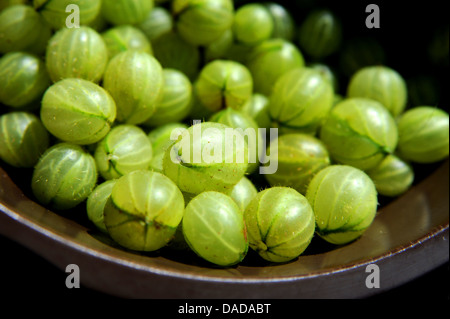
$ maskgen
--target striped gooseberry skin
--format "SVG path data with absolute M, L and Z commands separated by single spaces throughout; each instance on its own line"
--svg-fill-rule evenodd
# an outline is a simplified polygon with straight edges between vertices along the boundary
M 200 194 L 195 197 L 187 204 L 184 216 L 182 222 L 182 229 L 184 237 L 189 246 L 200 257 L 214 264 L 225 267 L 232 266 L 242 261 L 246 255 L 248 250 L 248 245 L 246 233 L 246 228 L 242 212 L 233 199 L 223 193 L 208 191 Z
M 289 11 L 282 5 L 278 3 L 272 2 L 267 3 L 263 3 L 269 12 L 273 21 L 273 27 L 272 38 L 279 38 L 287 40 L 292 42 L 294 38 L 296 32 L 295 27 L 295 23 L 293 18 Z
M 137 170 L 148 169 L 152 156 L 152 146 L 144 131 L 138 126 L 126 124 L 122 124 L 113 127 L 97 146 L 94 155 L 99 173 L 105 180 L 118 178 L 130 172 Z
M 211 122 L 202 122 L 194 125 L 185 130 L 173 144 L 166 150 L 163 160 L 163 170 L 164 174 L 173 180 L 183 192 L 194 194 L 198 194 L 205 191 L 214 191 L 225 192 L 231 189 L 238 183 L 247 171 L 248 163 L 248 149 L 244 140 L 242 148 L 235 137 L 229 145 L 232 152 L 228 152 L 227 147 L 226 129 L 233 130 L 233 129 L 223 124 Z M 176 161 L 173 161 L 174 157 L 176 157 Z
M 170 123 L 182 121 L 189 115 L 192 105 L 192 84 L 188 77 L 183 72 L 173 69 L 163 69 L 164 85 L 161 99 L 157 104 L 155 113 L 143 124 L 155 127 Z
M 210 117 L 209 121 L 220 123 L 235 129 L 241 129 L 247 143 L 247 146 L 249 150 L 249 163 L 247 173 L 250 174 L 256 171 L 260 164 L 259 160 L 261 157 L 263 149 L 259 144 L 263 142 L 264 137 L 259 130 L 257 123 L 249 116 L 240 111 L 230 108 L 226 108 L 215 113 Z
M 244 213 L 244 217 L 247 228 L 247 233 L 250 247 L 257 252 L 264 259 L 271 262 L 288 262 L 301 255 L 310 243 L 314 235 L 315 227 L 314 213 L 309 203 L 305 197 L 292 188 L 284 187 L 272 187 L 259 192 L 248 205 Z
M 107 91 L 95 83 L 81 79 L 69 78 L 57 82 L 48 88 L 43 97 L 40 114 L 41 119 L 44 125 L 51 134 L 64 141 L 72 143 L 85 145 L 95 143 L 101 140 L 109 131 L 116 116 L 116 107 L 114 101 Z
M 397 126 L 394 119 L 387 109 L 381 104 L 374 100 L 363 98 L 348 98 L 334 106 L 328 117 L 320 130 L 320 138 L 327 148 L 331 156 L 337 163 L 354 166 L 362 170 L 368 170 L 378 165 L 385 156 L 392 153 L 396 149 L 398 141 L 398 133 Z
M 337 76 L 334 69 L 328 65 L 323 63 L 313 63 L 308 65 L 310 68 L 318 70 L 326 80 L 330 83 L 333 88 L 334 92 L 339 92 L 339 85 L 338 81 Z
M 35 55 L 23 52 L 10 52 L 0 58 L 0 102 L 11 107 L 21 107 L 40 99 L 50 84 L 50 80 L 44 62 Z
M 183 196 L 175 184 L 168 178 L 162 174 L 145 170 L 138 170 L 127 174 L 118 179 L 112 189 L 111 195 L 104 208 L 104 222 L 108 232 L 112 239 L 125 248 L 138 251 L 155 251 L 165 246 L 173 237 L 183 217 L 185 206 Z
M 147 16 L 154 7 L 154 0 L 102 0 L 101 14 L 102 14 L 105 20 L 113 25 L 126 25 L 124 24 L 134 25 L 142 22 Z
M 252 117 L 257 124 L 259 128 L 270 128 L 271 124 L 271 120 L 269 114 L 269 99 L 265 96 L 259 93 L 253 93 L 252 97 L 238 110 Z
M 136 51 L 125 51 L 118 54 L 110 60 L 104 75 L 103 86 L 112 96 L 117 106 L 117 121 L 122 123 L 131 124 L 139 124 L 143 123 L 153 115 L 162 96 L 162 91 L 164 83 L 163 70 L 160 64 L 154 57 L 147 53 Z
M 80 78 L 97 83 L 102 79 L 108 62 L 108 50 L 100 34 L 93 29 L 87 26 L 82 26 L 79 28 L 62 28 L 53 35 L 49 41 L 46 53 L 46 66 L 51 79 L 56 82 L 66 78 Z
M 367 173 L 374 183 L 377 191 L 380 195 L 391 197 L 395 197 L 401 195 L 409 189 L 414 181 L 414 170 L 409 164 L 395 155 L 391 154 L 385 157 L 380 164 L 367 172 Z
M 172 30 L 174 22 L 171 14 L 166 8 L 159 6 L 155 6 L 150 12 L 146 18 L 140 23 L 136 25 L 146 36 L 151 42 L 156 39 L 160 36 Z
M 177 31 L 184 40 L 196 46 L 204 46 L 209 44 L 220 37 L 222 33 L 231 27 L 233 23 L 234 13 L 234 6 L 233 1 L 229 0 L 174 0 L 172 3 L 172 12 L 176 22 L 175 25 Z
M 250 46 L 255 45 L 271 37 L 274 27 L 274 23 L 270 13 L 264 5 L 256 3 L 250 3 L 242 6 L 236 10 L 233 23 L 232 28 L 236 41 Z
M 369 66 L 358 70 L 351 78 L 347 90 L 347 97 L 356 97 L 369 98 L 379 102 L 390 111 L 391 114 L 395 117 L 401 114 L 404 110 L 406 106 L 408 96 L 406 82 L 399 73 L 391 68 L 384 66 Z
M 46 150 L 46 151 L 39 160 L 33 172 L 31 185 L 33 193 L 39 202 L 52 208 L 58 210 L 66 210 L 75 207 L 86 199 L 92 191 L 97 183 L 97 170 L 94 158 L 80 146 L 67 143 L 59 143 Z
M 194 84 L 194 88 L 196 96 L 205 108 L 214 112 L 224 108 L 229 107 L 238 109 L 251 98 L 253 91 L 253 81 L 252 76 L 248 69 L 243 65 L 237 62 L 226 60 L 214 60 L 204 66 Z
M 154 55 L 161 64 L 163 68 L 175 69 L 181 71 L 192 81 L 196 78 L 200 67 L 200 53 L 197 47 L 186 42 L 175 32 L 168 32 L 155 39 L 152 44 Z
M 300 68 L 304 66 L 305 62 L 302 54 L 297 47 L 287 40 L 281 39 L 268 39 L 252 48 L 250 52 L 248 53 L 246 65 L 251 73 L 253 78 L 255 92 L 260 93 L 266 96 L 270 96 L 274 85 L 278 78 L 286 72 L 296 68 Z
M 103 40 L 107 48 L 108 52 L 109 59 L 110 59 L 119 53 L 128 50 L 135 50 L 153 54 L 152 48 L 150 42 L 146 36 L 141 30 L 136 27 L 129 25 L 122 25 L 111 28 L 107 30 L 101 34 Z
M 66 21 L 71 12 L 66 12 L 66 8 L 72 4 L 77 4 L 79 11 L 79 20 L 80 25 L 87 25 L 94 21 L 100 13 L 101 6 L 102 2 L 101 0 L 79 0 L 74 2 L 73 0 L 48 0 L 38 8 L 39 12 L 48 24 L 54 29 L 59 29 L 63 28 L 67 26 Z
M 331 85 L 317 70 L 306 67 L 291 70 L 287 72 L 278 79 L 273 89 L 270 99 L 269 113 L 274 125 L 279 128 L 280 134 L 293 133 L 305 133 L 314 135 L 327 116 L 333 104 L 334 93 Z
M 22 167 L 31 168 L 36 164 L 40 157 L 49 146 L 49 134 L 38 117 L 31 113 L 19 111 L 14 112 L 10 112 L 0 116 L 0 158 L 9 164 L 15 167 Z
M 432 163 L 440 161 L 448 157 L 449 153 L 449 115 L 444 110 L 429 106 L 419 106 L 408 110 L 397 119 L 398 130 L 399 134 L 398 153 L 402 159 L 418 163 Z
M 175 131 L 183 132 L 181 131 L 188 128 L 187 124 L 179 123 L 168 123 L 155 128 L 150 131 L 147 136 L 152 146 L 153 155 L 149 165 L 150 169 L 162 173 L 163 169 L 163 158 L 166 151 L 169 146 L 174 142 L 171 138 L 172 132 L 176 136 L 174 132 Z
M 316 223 L 316 233 L 325 240 L 333 244 L 345 244 L 355 240 L 363 234 L 371 224 L 376 214 L 378 202 L 377 197 L 377 192 L 374 183 L 366 173 L 354 167 L 345 165 L 332 165 L 325 168 L 315 175 L 308 187 L 306 197 L 310 203 L 315 215 Z
M 51 31 L 50 27 L 46 25 L 41 15 L 30 6 L 22 4 L 9 6 L 0 12 L 0 53 L 5 53 L 19 51 L 23 51 L 40 55 L 45 52 L 46 48 L 47 42 L 51 36 Z
M 118 179 L 111 179 L 103 182 L 95 187 L 88 197 L 86 203 L 86 211 L 88 219 L 92 222 L 97 229 L 104 233 L 108 233 L 104 222 L 104 210 L 106 203 L 109 199 L 111 195 L 113 187 Z
M 234 200 L 241 210 L 243 213 L 250 202 L 258 193 L 257 189 L 250 179 L 248 179 L 245 175 L 231 190 L 226 193 Z
M 324 168 L 330 165 L 330 158 L 327 150 L 325 146 L 320 140 L 313 136 L 297 133 L 292 134 L 287 134 L 279 136 L 276 143 L 272 142 L 266 153 L 271 155 L 271 160 L 278 161 L 277 171 L 272 174 L 266 174 L 265 177 L 271 186 L 284 186 L 293 188 L 303 195 L 305 195 L 309 183 L 315 174 Z M 269 161 L 266 165 L 270 165 Z
M 340 47 L 342 39 L 342 29 L 340 21 L 337 18 L 330 10 L 315 10 L 310 12 L 299 28 L 299 40 L 300 48 L 312 58 L 315 59 L 322 59 L 336 52 Z
M 234 45 L 238 45 L 242 46 L 244 45 L 235 43 L 234 35 L 232 29 L 228 29 L 217 39 L 205 47 L 204 52 L 204 62 L 207 63 L 217 59 L 226 59 L 228 54 L 230 50 Z M 237 62 L 241 62 L 240 60 L 236 59 L 229 59 Z

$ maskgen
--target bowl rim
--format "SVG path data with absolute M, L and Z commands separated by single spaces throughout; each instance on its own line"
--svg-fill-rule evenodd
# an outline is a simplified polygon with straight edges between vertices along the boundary
M 156 264 L 151 262 L 153 257 L 112 247 L 100 241 L 93 247 L 83 240 L 91 235 L 86 227 L 48 210 L 25 196 L 0 166 L 0 232 L 36 252 L 59 268 L 64 269 L 71 257 L 88 269 L 84 285 L 108 294 L 134 298 L 187 298 L 222 298 L 227 297 L 248 298 L 248 296 L 278 298 L 360 298 L 386 291 L 409 281 L 449 261 L 448 184 L 448 173 L 449 161 L 447 160 L 429 177 L 414 187 L 414 191 L 419 193 L 437 179 L 446 184 L 447 197 L 443 204 L 441 214 L 446 211 L 446 220 L 439 222 L 428 228 L 418 237 L 364 259 L 348 262 L 335 267 L 329 267 L 297 273 L 278 274 L 260 276 L 256 273 L 252 275 L 219 269 L 212 270 L 194 265 L 187 272 L 180 268 L 165 269 L 166 263 Z M 380 289 L 369 289 L 354 282 L 363 282 L 367 275 L 366 266 L 374 263 L 391 272 L 383 277 L 388 278 Z M 95 263 L 103 265 L 109 275 L 119 273 L 130 282 L 129 287 L 121 287 L 97 277 L 93 266 Z M 181 289 L 175 291 L 139 284 L 139 279 L 158 282 L 160 286 L 176 283 Z M 75 227 L 79 234 L 67 234 L 47 223 L 47 217 L 53 222 L 62 222 L 64 227 Z M 23 207 L 18 208 L 5 201 L 5 195 L 12 193 L 10 201 L 22 201 Z M 30 215 L 22 210 L 29 208 L 39 211 L 37 216 Z M 411 265 L 407 272 L 398 265 L 407 262 Z M 325 252 L 311 257 L 325 255 L 330 252 Z M 302 285 L 300 292 L 297 288 L 301 281 Z M 321 289 L 317 289 L 317 284 L 321 284 Z M 219 292 L 213 288 L 220 286 Z M 336 249 L 345 249 L 348 245 Z M 380 216 L 387 216 L 383 211 Z

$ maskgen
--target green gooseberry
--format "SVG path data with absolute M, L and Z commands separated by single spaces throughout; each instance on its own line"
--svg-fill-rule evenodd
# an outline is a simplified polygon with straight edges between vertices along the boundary
M 314 135 L 327 116 L 332 107 L 334 95 L 333 89 L 329 82 L 315 69 L 305 67 L 295 69 L 287 72 L 278 79 L 273 89 L 270 99 L 269 113 L 273 123 L 272 126 L 279 127 L 279 134 L 294 133 L 305 133 Z
M 397 71 L 385 66 L 372 66 L 359 69 L 351 78 L 348 86 L 347 93 L 347 97 L 361 97 L 376 100 L 389 110 L 394 117 L 400 115 L 405 109 L 407 101 L 407 87 L 405 81 Z
M 172 15 L 166 8 L 159 6 L 152 8 L 147 17 L 140 23 L 136 25 L 141 31 L 145 34 L 149 41 L 153 41 L 162 35 L 172 30 L 174 24 Z
M 217 192 L 208 191 L 200 194 L 191 200 L 186 207 L 185 213 L 182 222 L 182 231 L 185 239 L 191 249 L 200 257 L 214 264 L 225 267 L 232 266 L 242 261 L 246 255 L 248 250 L 248 244 L 246 234 L 246 228 L 242 212 L 234 201 L 227 195 Z
M 49 41 L 46 53 L 46 66 L 51 79 L 55 82 L 67 78 L 80 78 L 97 83 L 102 79 L 108 62 L 108 50 L 100 34 L 93 29 L 87 26 L 83 26 L 79 28 L 62 28 L 53 35 Z
M 264 175 L 271 186 L 284 186 L 293 188 L 305 196 L 310 181 L 314 175 L 324 168 L 330 165 L 330 158 L 327 150 L 324 144 L 318 138 L 305 134 L 296 133 L 292 134 L 287 134 L 279 136 L 276 140 L 271 143 L 267 152 L 269 154 L 274 154 L 270 157 L 270 161 L 277 161 L 277 171 L 272 174 L 268 174 Z M 265 165 L 271 165 L 270 162 Z
M 265 136 L 262 135 L 255 121 L 249 116 L 241 112 L 231 108 L 227 108 L 213 114 L 208 121 L 220 123 L 235 129 L 241 129 L 249 150 L 248 161 L 249 163 L 247 173 L 250 174 L 256 171 L 260 164 L 259 158 L 261 158 L 263 149 L 262 144 Z
M 227 59 L 229 56 L 229 52 L 234 45 L 236 45 L 234 35 L 232 29 L 228 29 L 217 39 L 208 45 L 204 49 L 204 60 L 206 64 L 214 60 L 221 59 Z M 230 59 L 239 62 L 243 62 L 238 59 Z
M 231 27 L 233 23 L 234 13 L 234 8 L 233 1 L 229 0 L 174 0 L 172 3 L 172 12 L 176 22 L 175 25 L 177 31 L 184 40 L 193 45 L 198 46 L 204 46 L 209 44 L 220 37 L 222 33 Z
M 318 70 L 326 80 L 330 83 L 333 88 L 335 93 L 339 91 L 339 85 L 336 73 L 334 69 L 328 65 L 327 64 L 319 63 L 313 63 L 308 65 L 310 68 Z
M 1 0 L 0 3 L 0 11 L 1 11 L 6 8 L 13 5 L 23 4 L 27 4 L 28 0 Z
M 272 18 L 273 22 L 273 27 L 272 38 L 279 38 L 287 40 L 293 42 L 296 31 L 295 28 L 295 22 L 290 12 L 284 6 L 279 3 L 272 2 L 264 3 L 264 4 Z
M 265 96 L 259 93 L 254 93 L 252 96 L 239 110 L 244 113 L 252 117 L 257 124 L 259 128 L 270 128 L 272 123 L 269 114 L 269 99 Z
M 378 193 L 385 196 L 394 197 L 401 195 L 410 188 L 414 180 L 414 172 L 411 166 L 396 155 L 390 154 L 385 157 L 381 162 L 381 163 L 371 170 L 367 171 L 367 173 L 374 183 Z
M 49 135 L 39 118 L 31 113 L 19 111 L 15 112 L 10 112 L 0 116 L 0 159 L 13 166 L 18 167 L 25 167 L 29 168 L 34 167 L 40 157 L 49 146 Z
M 244 217 L 247 228 L 247 233 L 250 247 L 257 252 L 265 260 L 278 263 L 291 261 L 301 255 L 309 245 L 314 235 L 315 227 L 314 213 L 307 199 L 295 190 L 287 187 L 271 187 L 260 192 L 254 197 L 248 205 L 244 213 Z
M 134 25 L 143 22 L 146 18 L 154 6 L 154 0 L 102 0 L 101 14 L 102 14 L 106 21 L 113 25 L 126 25 L 124 24 Z
M 152 44 L 154 55 L 161 64 L 163 68 L 167 68 L 176 69 L 183 72 L 192 81 L 195 79 L 199 71 L 200 65 L 200 53 L 197 47 L 186 42 L 175 32 L 168 32 L 155 39 Z
M 108 233 L 115 242 L 126 248 L 137 251 L 155 251 L 167 245 L 175 234 L 176 230 L 182 219 L 185 207 L 183 196 L 175 184 L 168 178 L 162 174 L 146 170 L 138 170 L 127 174 L 117 179 L 110 196 L 104 207 L 104 222 Z
M 97 171 L 95 161 L 92 155 L 87 152 L 78 145 L 66 143 L 59 143 L 46 150 L 38 162 L 33 172 L 31 184 L 33 193 L 37 200 L 42 204 L 57 210 L 66 210 L 76 206 L 85 200 L 93 190 L 97 182 Z
M 204 66 L 194 84 L 195 94 L 204 107 L 214 112 L 224 108 L 229 107 L 238 109 L 251 98 L 253 91 L 253 79 L 248 69 L 240 63 L 228 60 L 214 60 Z
M 223 124 L 212 122 L 195 123 L 182 133 L 174 143 L 166 150 L 163 160 L 163 170 L 164 174 L 173 180 L 183 192 L 194 194 L 198 194 L 205 191 L 213 191 L 226 192 L 239 182 L 246 172 L 248 167 L 248 149 L 244 139 L 240 133 L 236 133 L 233 129 Z
M 374 220 L 377 210 L 378 201 L 376 188 L 373 182 L 367 174 L 360 170 L 354 167 L 345 165 L 332 165 L 325 168 L 315 175 L 309 184 L 306 196 L 311 205 L 315 215 L 316 223 L 316 232 L 320 237 L 329 242 L 337 245 L 346 244 L 357 239 L 364 233 Z
M 178 122 L 184 120 L 190 113 L 192 105 L 192 84 L 188 77 L 181 71 L 173 69 L 163 69 L 164 85 L 161 99 L 156 106 L 156 112 L 143 124 L 155 127 L 174 122 Z
M 47 42 L 51 36 L 51 29 L 44 21 L 41 15 L 28 5 L 22 4 L 15 5 L 11 5 L 0 12 L 0 53 L 4 54 L 9 52 L 22 51 L 32 53 L 39 55 L 45 52 L 47 44 Z
M 380 163 L 387 154 L 393 153 L 397 146 L 398 140 L 398 133 L 397 126 L 394 119 L 387 109 L 380 103 L 374 100 L 363 98 L 348 98 L 334 106 L 320 131 L 320 138 L 327 148 L 332 159 L 339 163 L 354 166 L 362 170 L 371 169 Z
M 403 159 L 418 163 L 432 163 L 440 161 L 448 157 L 449 153 L 449 117 L 448 113 L 435 107 L 427 106 L 418 106 L 408 110 L 399 117 L 397 121 L 399 138 L 397 151 L 400 157 Z
M 139 124 L 143 123 L 153 115 L 162 96 L 164 81 L 163 70 L 160 63 L 154 57 L 147 53 L 133 50 L 122 52 L 113 57 L 109 63 L 105 72 L 103 83 L 103 87 L 108 91 L 116 102 L 117 110 L 117 120 L 122 123 L 131 124 Z
M 224 53 L 224 55 L 223 59 L 228 60 L 230 60 L 246 65 L 247 62 L 250 54 L 252 52 L 253 48 L 257 46 L 258 45 L 252 46 L 247 45 L 240 43 L 236 43 L 235 39 L 233 34 L 233 41 L 229 46 Z
M 331 55 L 339 49 L 342 41 L 342 28 L 341 23 L 335 14 L 331 11 L 327 9 L 317 9 L 309 13 L 301 24 L 299 30 L 299 40 L 300 48 L 312 58 L 315 59 L 322 59 Z
M 126 124 L 114 126 L 103 139 L 97 145 L 94 155 L 99 173 L 105 180 L 118 178 L 132 171 L 146 169 L 149 167 L 152 157 L 152 147 L 146 133 L 138 126 Z
M 108 52 L 109 60 L 113 57 L 118 53 L 128 50 L 135 50 L 153 54 L 152 48 L 150 42 L 146 36 L 141 30 L 136 27 L 129 25 L 121 25 L 108 29 L 102 33 L 102 37 L 107 48 Z
M 10 52 L 0 58 L 0 102 L 11 107 L 22 107 L 41 99 L 43 94 L 50 84 L 50 79 L 43 61 L 36 56 L 25 52 Z
M 68 78 L 55 83 L 48 88 L 43 97 L 40 115 L 42 121 L 44 125 L 51 134 L 64 141 L 72 143 L 85 145 L 95 143 L 101 140 L 109 131 L 116 117 L 116 106 L 114 101 L 107 91 L 95 83 L 81 79 Z
M 150 131 L 147 136 L 152 146 L 153 155 L 149 165 L 152 170 L 162 173 L 163 169 L 163 158 L 166 151 L 171 145 L 175 141 L 171 140 L 171 135 L 175 136 L 179 136 L 183 131 L 189 127 L 185 124 L 181 123 L 168 123 L 155 128 Z
M 273 86 L 279 77 L 285 73 L 295 68 L 300 68 L 304 66 L 305 62 L 302 54 L 298 48 L 293 44 L 286 40 L 277 38 L 279 39 L 269 39 L 252 48 L 247 57 L 246 65 L 251 73 L 253 78 L 255 92 L 260 93 L 267 96 L 271 95 Z
M 232 29 L 237 42 L 252 46 L 257 44 L 271 37 L 274 27 L 274 23 L 269 11 L 262 4 L 254 3 L 250 3 L 242 6 L 236 10 Z
M 258 193 L 257 189 L 250 179 L 244 176 L 231 190 L 226 193 L 234 200 L 241 210 L 243 213 L 250 202 Z
M 102 2 L 101 0 L 79 0 L 75 2 L 72 0 L 49 0 L 39 6 L 38 11 L 49 25 L 54 29 L 59 29 L 67 27 L 67 20 L 72 11 L 67 9 L 69 5 L 74 4 L 78 5 L 77 12 L 79 12 L 79 25 L 87 25 L 94 21 L 100 13 Z M 35 3 L 40 1 L 34 1 Z
M 106 234 L 107 234 L 107 229 L 104 222 L 104 210 L 105 206 L 111 195 L 113 187 L 118 179 L 113 179 L 111 180 L 107 180 L 96 186 L 87 199 L 86 204 L 86 210 L 88 219 L 92 222 L 97 229 Z

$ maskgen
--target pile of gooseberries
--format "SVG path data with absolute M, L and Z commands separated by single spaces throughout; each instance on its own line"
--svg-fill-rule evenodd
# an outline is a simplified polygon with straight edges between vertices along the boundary
M 34 200 L 62 215 L 71 210 L 84 216 L 91 230 L 109 238 L 124 250 L 147 252 L 169 249 L 177 253 L 192 252 L 208 265 L 226 267 L 241 264 L 250 250 L 265 264 L 290 262 L 303 254 L 315 237 L 332 245 L 347 245 L 363 236 L 376 217 L 381 197 L 394 198 L 405 193 L 415 182 L 415 166 L 445 161 L 449 153 L 449 114 L 440 107 L 435 86 L 406 80 L 395 66 L 385 62 L 384 48 L 373 38 L 347 38 L 347 31 L 338 13 L 326 8 L 309 8 L 300 16 L 280 3 L 221 0 L 78 0 L 79 26 L 74 26 L 66 8 L 72 0 L 7 0 L 0 3 L 0 164 L 32 173 L 26 177 Z M 433 44 L 430 56 L 448 57 L 448 47 Z M 277 169 L 266 174 L 271 166 Z

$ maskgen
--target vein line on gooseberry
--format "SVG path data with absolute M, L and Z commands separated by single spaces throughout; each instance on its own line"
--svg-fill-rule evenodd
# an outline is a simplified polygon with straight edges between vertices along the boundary
M 233 252 L 239 255 L 240 254 L 240 250 L 232 246 L 228 243 L 220 236 L 218 234 L 210 224 L 203 218 L 202 214 L 198 211 L 197 206 L 198 205 L 196 205 L 192 207 L 193 211 L 197 217 L 206 227 L 215 238 L 226 247 L 230 249 Z
M 296 233 L 291 237 L 286 239 L 282 238 L 285 240 L 274 245 L 268 246 L 268 250 L 273 250 L 271 249 L 277 248 L 290 242 L 296 240 L 296 238 L 304 236 L 304 230 L 308 228 L 310 225 L 310 223 L 315 222 L 314 218 L 312 217 L 304 223 L 302 223 L 302 226 L 304 226 L 300 229 L 296 229 L 295 231 Z M 306 240 L 307 241 L 303 241 L 298 245 L 302 245 L 308 241 Z
M 346 216 L 344 216 L 338 212 L 336 212 L 337 208 L 336 209 L 338 199 L 339 199 L 342 193 L 344 187 L 346 187 L 348 181 L 353 179 L 353 175 L 355 175 L 357 171 L 353 171 L 348 174 L 347 175 L 345 179 L 341 181 L 339 187 L 335 193 L 335 197 L 334 197 L 330 212 L 328 215 L 328 218 L 326 226 L 328 230 L 330 224 L 331 216 L 338 216 L 345 217 L 347 221 L 341 220 L 344 224 L 347 222 L 350 217 L 347 213 Z
M 6 147 L 8 148 L 10 155 L 12 155 L 12 156 L 16 162 L 20 162 L 20 159 L 18 155 L 14 150 L 14 148 L 12 145 L 13 142 L 15 142 L 15 139 L 12 139 L 8 138 L 3 141 L 6 143 Z M 5 136 L 9 136 L 11 135 L 7 134 L 8 132 L 6 128 L 6 123 L 4 123 L 1 126 L 3 130 L 3 135 Z M 18 127 L 17 122 L 14 126 L 14 128 L 16 128 Z M 4 118 L 1 119 L 4 120 Z
M 54 191 L 50 191 L 50 196 L 51 194 L 50 201 L 47 203 L 51 205 L 55 202 L 54 201 L 60 192 L 61 189 L 63 184 L 63 180 L 52 177 L 51 180 L 53 185 L 47 187 L 46 190 L 52 190 Z M 52 165 L 48 168 L 55 174 L 52 176 L 60 176 L 61 167 L 65 166 L 68 161 L 70 156 L 66 156 L 56 163 L 56 166 Z M 52 163 L 50 164 L 53 164 L 53 160 Z M 72 150 L 71 153 L 73 153 Z
M 355 130 L 349 125 L 347 121 L 344 120 L 339 118 L 335 118 L 338 123 L 342 126 L 347 128 L 349 132 L 348 136 L 355 136 L 359 138 L 364 139 L 366 140 L 376 148 L 384 153 L 388 153 L 392 150 L 387 149 L 387 147 L 379 144 L 368 136 L 364 134 L 362 134 Z M 362 158 L 360 157 L 356 158 L 356 160 L 368 158 L 377 154 L 377 152 L 374 153 L 368 156 Z M 345 157 L 341 155 L 338 155 L 341 157 L 345 159 L 354 159 L 351 157 Z M 340 131 L 337 132 L 340 133 Z

